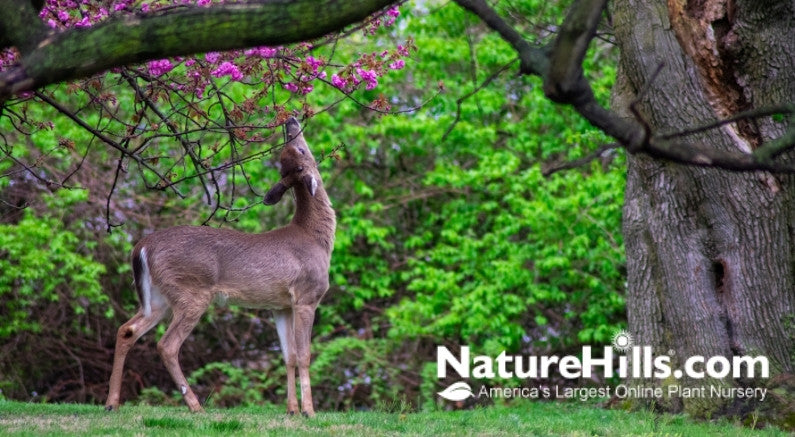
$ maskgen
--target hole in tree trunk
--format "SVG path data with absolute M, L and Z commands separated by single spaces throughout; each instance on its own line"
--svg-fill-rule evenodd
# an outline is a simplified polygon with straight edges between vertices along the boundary
M 720 294 L 724 293 L 726 284 L 725 276 L 726 274 L 726 264 L 724 260 L 721 259 L 713 262 L 713 270 L 715 277 L 716 292 Z

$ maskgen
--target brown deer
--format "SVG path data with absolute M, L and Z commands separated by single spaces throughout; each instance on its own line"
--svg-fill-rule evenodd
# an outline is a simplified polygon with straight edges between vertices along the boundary
M 309 373 L 311 332 L 316 308 L 329 287 L 328 273 L 336 225 L 335 214 L 323 185 L 316 162 L 305 141 L 298 121 L 292 117 L 286 124 L 286 144 L 280 156 L 282 178 L 265 194 L 264 203 L 269 205 L 277 203 L 288 189 L 293 188 L 297 206 L 290 225 L 261 234 L 248 234 L 232 230 L 207 227 L 179 226 L 159 231 L 145 237 L 135 245 L 131 255 L 135 285 L 141 305 L 137 313 L 118 330 L 114 360 L 106 406 L 108 410 L 118 409 L 125 357 L 137 340 L 171 312 L 172 320 L 157 346 L 163 361 L 191 411 L 202 411 L 202 407 L 183 374 L 178 359 L 180 347 L 215 298 L 248 307 L 272 309 L 287 370 L 287 410 L 290 415 L 298 412 L 295 377 L 296 366 L 300 380 L 303 415 L 314 416 Z

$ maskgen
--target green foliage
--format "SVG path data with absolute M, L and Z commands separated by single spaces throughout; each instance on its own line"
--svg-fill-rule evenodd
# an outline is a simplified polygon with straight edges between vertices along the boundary
M 410 116 L 385 117 L 369 125 L 337 120 L 357 120 L 357 114 L 343 105 L 311 120 L 322 125 L 306 131 L 312 143 L 346 144 L 335 167 L 341 174 L 330 189 L 340 217 L 332 269 L 332 307 L 322 307 L 323 334 L 346 322 L 340 314 L 374 306 L 387 308 L 371 328 L 375 333 L 387 326 L 390 339 L 400 342 L 418 338 L 431 343 L 458 342 L 478 347 L 486 353 L 527 350 L 537 347 L 570 348 L 579 344 L 605 343 L 624 322 L 624 261 L 620 225 L 624 178 L 621 156 L 547 178 L 540 173 L 544 162 L 579 158 L 608 139 L 569 110 L 547 101 L 537 80 L 511 77 L 511 68 L 482 87 L 492 74 L 510 63 L 515 55 L 502 39 L 481 31 L 467 14 L 452 6 L 441 6 L 426 14 L 417 14 L 407 21 L 407 33 L 416 35 L 417 63 L 383 80 L 386 86 L 401 89 L 401 96 L 420 96 L 442 82 L 444 91 Z M 605 47 L 595 47 L 586 62 L 599 99 L 606 99 L 615 69 Z M 558 9 L 541 9 L 553 17 Z
M 439 399 L 436 395 L 439 383 L 437 376 L 438 367 L 435 361 L 426 362 L 422 367 L 420 374 L 421 378 L 420 395 L 420 402 L 419 402 L 422 411 L 434 411 L 439 409 Z
M 212 388 L 207 401 L 209 405 L 221 407 L 240 405 L 258 405 L 263 403 L 265 393 L 284 387 L 285 375 L 282 360 L 278 359 L 276 363 L 279 369 L 272 373 L 271 368 L 258 368 L 237 366 L 226 362 L 213 362 L 207 364 L 190 375 L 189 382 L 194 387 L 208 387 Z M 179 395 L 175 393 L 177 400 Z
M 336 392 L 336 397 L 316 398 L 320 408 L 337 410 L 364 409 L 405 402 L 401 394 L 403 390 L 397 376 L 406 368 L 394 362 L 391 350 L 394 344 L 383 339 L 364 340 L 353 337 L 341 337 L 315 346 L 316 356 L 311 366 L 313 387 L 325 387 L 327 392 Z
M 0 224 L 0 301 L 4 302 L 0 315 L 0 338 L 5 338 L 23 331 L 40 332 L 48 321 L 46 315 L 41 313 L 43 309 L 61 302 L 76 315 L 82 315 L 91 310 L 100 312 L 110 318 L 113 314 L 111 309 L 102 310 L 110 299 L 103 293 L 98 279 L 105 271 L 105 266 L 92 258 L 91 251 L 97 246 L 94 241 L 84 241 L 69 230 L 56 217 L 36 217 L 28 210 L 21 221 L 14 225 Z M 52 207 L 86 200 L 82 190 L 60 190 L 49 202 Z
M 609 198 L 611 192 L 620 197 L 621 178 L 597 172 L 587 177 L 574 173 L 544 181 L 537 167 L 519 171 L 510 165 L 510 156 L 492 156 L 493 160 L 478 168 L 464 172 L 442 171 L 428 176 L 441 178 L 447 176 L 451 187 L 470 187 L 465 197 L 447 202 L 439 212 L 428 217 L 427 222 L 438 227 L 438 233 L 412 237 L 408 243 L 418 249 L 409 261 L 408 288 L 416 293 L 414 299 L 405 299 L 387 312 L 393 324 L 392 335 L 429 336 L 438 341 L 460 337 L 464 343 L 485 346 L 487 352 L 519 349 L 528 327 L 547 326 L 550 310 L 564 319 L 579 318 L 582 326 L 576 333 L 580 342 L 605 342 L 617 327 L 616 317 L 623 307 L 620 266 L 623 261 L 619 236 L 615 231 L 620 225 L 619 198 Z M 553 339 L 543 335 L 533 339 L 555 344 L 577 342 L 576 338 Z M 613 234 L 599 235 L 606 229 L 613 229 Z

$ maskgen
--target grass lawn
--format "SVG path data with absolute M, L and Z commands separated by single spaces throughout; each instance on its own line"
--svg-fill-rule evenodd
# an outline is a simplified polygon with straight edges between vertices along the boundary
M 789 435 L 783 432 L 771 429 L 755 431 L 727 422 L 699 423 L 680 416 L 608 410 L 576 403 L 520 402 L 511 405 L 461 411 L 444 411 L 417 413 L 355 412 L 319 412 L 314 419 L 287 416 L 280 407 L 257 407 L 222 409 L 208 409 L 204 414 L 192 414 L 184 407 L 123 406 L 119 412 L 106 412 L 102 406 L 71 404 L 34 404 L 0 400 L 0 435 L 148 435 L 210 436 L 215 435 L 326 435 L 347 436 L 416 435 L 442 436 L 477 435 L 566 435 L 571 436 L 616 435 L 740 436 L 751 435 Z

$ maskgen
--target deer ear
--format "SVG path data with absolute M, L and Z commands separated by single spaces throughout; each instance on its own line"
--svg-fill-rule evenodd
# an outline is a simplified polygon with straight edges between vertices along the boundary
M 303 177 L 303 181 L 306 187 L 310 193 L 310 195 L 314 197 L 317 189 L 318 183 L 316 178 L 312 175 L 307 175 Z
M 272 205 L 280 201 L 280 200 L 288 188 L 282 181 L 279 181 L 269 190 L 265 196 L 264 200 L 264 204 L 268 205 Z

